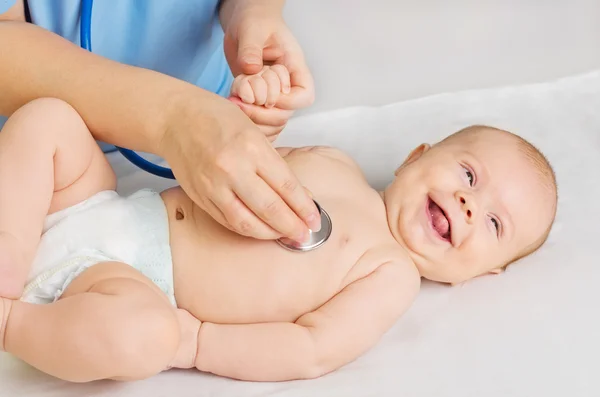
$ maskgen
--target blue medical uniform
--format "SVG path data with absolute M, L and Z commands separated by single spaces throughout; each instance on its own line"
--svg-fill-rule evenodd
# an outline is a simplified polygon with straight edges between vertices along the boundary
M 227 96 L 233 79 L 223 51 L 223 32 L 218 16 L 218 0 L 95 0 L 92 13 L 91 34 L 92 51 L 97 54 L 122 63 L 151 69 L 178 78 L 220 95 Z M 27 0 L 31 22 L 55 33 L 80 46 L 80 0 Z M 0 12 L 6 11 L 16 0 L 0 0 Z

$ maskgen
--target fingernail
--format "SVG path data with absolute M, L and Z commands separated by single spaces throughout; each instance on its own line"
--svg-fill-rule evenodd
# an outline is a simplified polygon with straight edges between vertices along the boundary
M 316 232 L 320 231 L 321 227 L 321 222 L 320 217 L 318 213 L 313 213 L 307 217 L 307 222 L 309 227 L 312 232 Z
M 283 88 L 283 93 L 286 94 L 290 93 L 291 88 L 289 87 L 291 86 L 285 85 Z
M 244 70 L 243 70 L 245 74 L 256 74 L 261 70 L 263 66 L 262 62 L 262 58 L 253 54 L 252 54 L 241 57 L 240 62 Z M 258 70 L 254 69 L 258 67 Z

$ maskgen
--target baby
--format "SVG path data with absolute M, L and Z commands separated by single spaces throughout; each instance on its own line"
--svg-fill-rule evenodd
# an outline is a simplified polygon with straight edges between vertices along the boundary
M 538 249 L 547 237 L 556 213 L 556 183 L 551 167 L 542 154 L 526 141 L 508 132 L 485 126 L 470 126 L 431 146 L 424 143 L 412 151 L 395 173 L 395 180 L 381 193 L 371 188 L 354 160 L 331 147 L 280 148 L 276 149 L 332 220 L 333 230 L 327 242 L 312 252 L 291 252 L 275 242 L 250 239 L 227 230 L 196 206 L 178 186 L 160 193 L 144 189 L 126 198 L 117 195 L 115 174 L 75 109 L 55 98 L 32 101 L 14 113 L 0 134 L 0 286 L 5 291 L 0 302 L 0 347 L 48 374 L 77 383 L 102 379 L 132 380 L 148 377 L 170 368 L 192 368 L 232 378 L 253 381 L 278 381 L 319 377 L 352 361 L 371 348 L 410 306 L 419 290 L 421 278 L 455 284 L 486 274 L 501 272 L 508 264 Z M 247 103 L 265 104 L 259 85 L 245 86 L 248 76 L 237 78 L 234 90 Z

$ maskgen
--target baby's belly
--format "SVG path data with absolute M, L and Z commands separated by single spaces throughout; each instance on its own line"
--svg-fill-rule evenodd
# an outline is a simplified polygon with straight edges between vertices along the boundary
M 248 323 L 282 321 L 294 321 L 303 314 L 315 310 L 353 281 L 374 269 L 367 269 L 370 265 L 356 264 L 369 245 L 363 241 L 352 241 L 352 233 L 343 233 L 344 227 L 336 227 L 327 242 L 316 250 L 308 252 L 290 252 L 272 241 L 260 241 L 240 236 L 225 229 L 193 204 L 176 189 L 162 194 L 169 212 L 170 222 L 171 246 L 174 264 L 175 293 L 178 306 L 189 311 L 200 320 L 218 323 Z M 177 208 L 182 208 L 184 219 L 176 219 Z

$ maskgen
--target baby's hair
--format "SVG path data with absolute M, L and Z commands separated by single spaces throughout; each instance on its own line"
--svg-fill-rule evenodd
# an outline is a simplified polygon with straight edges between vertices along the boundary
M 440 143 L 452 140 L 459 137 L 463 138 L 491 132 L 508 134 L 515 139 L 518 148 L 525 157 L 538 173 L 539 181 L 550 193 L 553 201 L 552 206 L 552 217 L 549 226 L 539 239 L 529 245 L 515 258 L 511 262 L 511 263 L 532 253 L 544 244 L 549 235 L 556 216 L 558 197 L 558 191 L 556 177 L 555 173 L 550 163 L 543 153 L 535 146 L 523 138 L 515 134 L 508 131 L 485 125 L 473 125 L 460 130 L 444 139 Z

